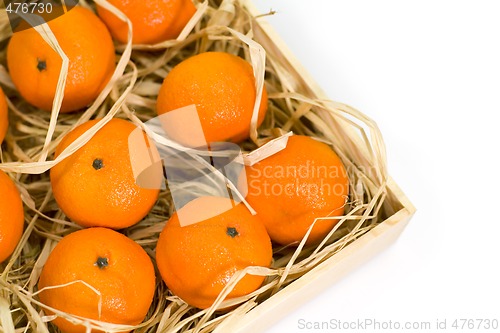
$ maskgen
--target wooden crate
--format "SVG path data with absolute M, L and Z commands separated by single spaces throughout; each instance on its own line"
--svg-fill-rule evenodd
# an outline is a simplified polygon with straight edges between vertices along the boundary
M 219 333 L 232 332 L 259 332 L 266 329 L 285 316 L 302 303 L 318 294 L 353 269 L 376 254 L 395 241 L 416 210 L 391 178 L 389 178 L 386 188 L 392 204 L 394 213 L 374 228 L 313 269 L 258 305 L 246 314 L 235 315 L 225 320 L 214 330 Z M 315 83 L 294 57 L 280 38 L 268 23 L 262 17 L 254 22 L 254 39 L 263 46 L 268 54 L 285 60 L 283 65 L 288 74 L 295 77 L 297 91 L 311 98 L 328 99 L 320 87 Z M 240 0 L 254 16 L 259 15 L 250 0 Z M 351 133 L 352 137 L 356 137 L 357 133 Z M 360 139 L 359 146 L 363 146 Z
M 390 177 L 387 184 L 388 195 L 396 199 L 395 213 L 370 231 L 310 271 L 263 302 L 246 314 L 239 316 L 235 316 L 229 321 L 222 322 L 214 332 L 254 333 L 268 329 L 277 322 L 306 301 L 314 297 L 358 266 L 369 260 L 393 243 L 402 232 L 415 212 L 415 208 L 405 195 Z M 254 21 L 254 39 L 263 46 L 268 54 L 286 59 L 287 65 L 286 70 L 300 82 L 300 91 L 311 98 L 329 99 L 321 88 L 311 77 L 290 51 L 284 42 L 268 22 L 263 17 Z M 240 0 L 255 18 L 260 13 L 250 0 Z

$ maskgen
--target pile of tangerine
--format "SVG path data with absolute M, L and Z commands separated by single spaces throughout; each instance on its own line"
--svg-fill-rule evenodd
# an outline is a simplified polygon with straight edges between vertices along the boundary
M 253 215 L 244 204 L 223 197 L 201 196 L 180 207 L 168 220 L 157 242 L 155 264 L 142 247 L 122 234 L 119 230 L 135 225 L 146 217 L 157 201 L 160 189 L 144 189 L 135 182 L 127 140 L 137 126 L 128 121 L 113 117 L 83 147 L 50 169 L 50 180 L 55 200 L 68 219 L 83 228 L 66 236 L 56 245 L 47 259 L 38 282 L 39 298 L 47 307 L 46 314 L 63 312 L 73 315 L 115 324 L 138 325 L 144 320 L 151 305 L 156 288 L 155 265 L 169 290 L 188 304 L 201 309 L 210 307 L 234 274 L 249 266 L 271 267 L 273 258 L 272 243 L 296 247 L 314 223 L 306 242 L 311 245 L 320 242 L 336 223 L 336 219 L 316 219 L 343 215 L 349 188 L 347 174 L 340 159 L 329 146 L 306 136 L 295 135 L 289 138 L 285 149 L 245 169 L 245 177 L 240 177 L 238 186 L 246 189 L 246 199 L 258 214 Z M 230 141 L 237 144 L 247 140 L 256 97 L 255 80 L 252 67 L 246 60 L 225 52 L 206 52 L 188 58 L 173 68 L 164 79 L 157 100 L 157 114 L 164 115 L 189 105 L 195 105 L 206 142 Z M 70 62 L 61 113 L 79 112 L 93 102 L 110 80 L 115 68 L 115 43 L 127 42 L 127 25 L 98 5 L 98 16 L 88 9 L 78 6 L 48 23 Z M 25 101 L 42 110 L 51 111 L 62 60 L 33 28 L 14 33 L 7 46 L 7 68 L 19 94 Z M 132 43 L 137 44 L 152 44 L 177 37 L 196 10 L 191 0 L 133 2 L 124 0 L 107 0 L 130 18 L 133 28 Z M 20 194 L 11 178 L 0 171 L 0 207 L 0 261 L 6 261 L 16 248 L 23 232 L 24 210 Z M 265 277 L 247 274 L 233 288 L 226 299 L 250 294 L 262 285 Z M 78 126 L 66 135 L 55 151 L 55 158 L 100 120 L 94 119 Z M 0 143 L 8 135 L 7 98 L 0 88 Z M 52 322 L 64 332 L 83 332 L 86 328 L 57 316 Z M 266 115 L 268 101 L 265 86 L 258 110 L 258 126 L 262 123 Z M 174 139 L 189 146 L 190 132 Z M 197 221 L 183 225 L 180 216 Z M 333 169 L 337 172 L 313 172 Z

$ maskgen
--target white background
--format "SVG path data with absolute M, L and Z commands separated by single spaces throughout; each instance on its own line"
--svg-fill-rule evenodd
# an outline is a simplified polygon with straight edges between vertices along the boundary
M 454 318 L 500 318 L 500 275 L 499 271 L 500 237 L 499 125 L 500 101 L 500 1 L 425 0 L 417 1 L 385 0 L 254 0 L 260 11 L 276 10 L 278 14 L 268 19 L 296 56 L 332 99 L 352 105 L 376 121 L 384 134 L 388 154 L 389 172 L 418 209 L 416 214 L 399 240 L 387 250 L 343 279 L 272 327 L 268 333 L 289 332 L 332 332 L 341 330 L 299 330 L 299 320 L 314 321 L 372 319 L 380 321 L 412 322 L 446 320 L 449 332 L 461 332 L 450 327 Z

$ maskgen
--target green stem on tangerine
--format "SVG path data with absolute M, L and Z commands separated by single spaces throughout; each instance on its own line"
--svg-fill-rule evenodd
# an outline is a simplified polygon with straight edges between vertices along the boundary
M 228 235 L 233 238 L 239 235 L 238 230 L 237 232 L 236 228 L 232 227 L 228 227 L 226 231 L 227 235 Z
M 47 65 L 45 60 L 42 60 L 37 58 L 37 69 L 41 72 L 45 70 L 46 70 L 47 66 Z
M 94 265 L 98 267 L 99 269 L 103 269 L 109 265 L 108 259 L 105 257 L 98 257 Z
M 98 170 L 104 167 L 104 164 L 102 159 L 101 159 L 98 158 L 93 161 L 92 165 L 95 170 Z

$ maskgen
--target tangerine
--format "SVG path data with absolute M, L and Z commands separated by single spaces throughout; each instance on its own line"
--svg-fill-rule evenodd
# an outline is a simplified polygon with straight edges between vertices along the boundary
M 242 203 L 237 204 L 230 199 L 219 197 L 199 197 L 184 206 L 170 218 L 160 235 L 156 250 L 156 257 L 158 268 L 164 281 L 170 290 L 190 305 L 200 308 L 207 308 L 211 306 L 230 279 L 236 272 L 250 266 L 260 266 L 269 267 L 272 260 L 272 249 L 269 237 L 263 224 L 257 217 L 252 215 Z M 249 294 L 259 288 L 264 280 L 264 276 L 245 275 L 236 285 L 226 298 L 231 298 Z M 196 223 L 182 226 L 187 222 L 195 219 Z
M 246 199 L 256 211 L 259 218 L 263 221 L 272 240 L 282 245 L 295 244 L 301 241 L 316 218 L 341 216 L 344 212 L 344 207 L 348 196 L 349 184 L 347 173 L 341 160 L 329 146 L 306 136 L 294 135 L 289 138 L 285 149 L 267 158 L 252 166 L 246 167 L 246 184 L 248 191 Z M 322 240 L 339 220 L 333 219 L 318 219 L 315 224 L 305 244 L 312 244 Z M 240 182 L 245 181 L 241 176 Z
M 255 78 L 252 67 L 248 62 L 237 56 L 223 52 L 206 52 L 191 57 L 183 61 L 173 68 L 163 81 L 157 100 L 157 112 L 161 115 L 192 104 L 196 105 L 199 120 L 207 143 L 213 142 L 230 141 L 237 143 L 249 138 L 250 127 L 256 96 Z M 267 108 L 267 93 L 264 86 L 258 116 L 258 126 L 263 122 Z M 182 137 L 181 142 L 186 140 Z
M 14 183 L 7 174 L 0 170 L 0 193 L 2 193 L 2 198 L 0 201 L 0 263 L 7 259 L 15 249 L 19 242 L 22 236 L 24 224 L 24 212 L 23 205 L 20 194 Z
M 155 290 L 155 274 L 153 265 L 150 258 L 141 246 L 122 234 L 107 228 L 89 228 L 74 232 L 62 238 L 50 254 L 42 270 L 38 284 L 41 302 L 53 308 L 69 314 L 115 324 L 136 325 L 140 324 L 144 319 L 152 302 Z M 85 326 L 76 325 L 61 317 L 58 317 L 52 322 L 64 332 L 69 333 L 86 332 Z
M 171 39 L 176 38 L 193 15 L 196 10 L 195 6 L 191 0 L 165 0 L 143 1 L 115 0 L 107 0 L 114 6 L 126 15 L 132 23 L 133 29 L 132 44 L 154 44 Z M 122 43 L 127 43 L 128 28 L 127 24 L 119 19 L 114 14 L 100 6 L 96 6 L 98 14 L 110 30 L 113 37 Z
M 49 26 L 65 54 L 70 59 L 61 112 L 71 112 L 82 108 L 93 102 L 111 78 L 115 68 L 115 51 L 111 36 L 106 27 L 94 13 L 84 7 L 76 6 L 63 15 L 48 22 Z M 41 109 L 51 110 L 62 65 L 62 59 L 48 44 L 34 28 L 17 32 L 11 37 L 7 49 L 7 64 L 12 80 L 22 97 L 31 104 Z
M 8 119 L 8 109 L 5 95 L 2 88 L 0 86 L 0 145 L 5 137 L 5 136 L 8 129 L 9 120 Z
M 50 172 L 51 183 L 54 196 L 60 208 L 70 219 L 84 227 L 100 226 L 115 229 L 125 228 L 137 223 L 146 216 L 154 205 L 159 195 L 159 189 L 148 189 L 137 186 L 133 173 L 128 145 L 129 136 L 137 127 L 130 122 L 125 120 L 114 118 L 96 133 L 84 146 L 52 168 Z M 91 120 L 77 127 L 67 134 L 56 148 L 56 157 L 68 146 L 99 121 Z

